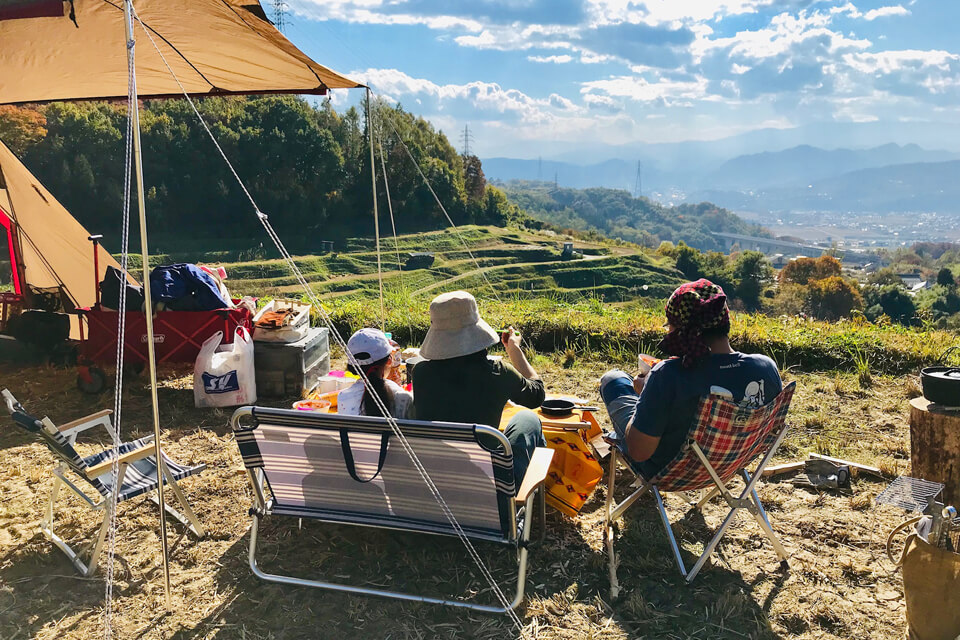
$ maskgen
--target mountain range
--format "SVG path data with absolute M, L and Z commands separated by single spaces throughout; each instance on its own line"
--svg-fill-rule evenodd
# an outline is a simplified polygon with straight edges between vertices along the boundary
M 946 214 L 960 214 L 960 183 L 956 180 L 960 172 L 960 159 L 942 162 L 923 162 L 862 169 L 813 181 L 806 185 L 785 186 L 749 191 L 702 190 L 691 193 L 689 197 L 693 201 L 706 200 L 736 211 L 774 212 L 801 211 L 873 212 L 879 213 L 934 212 Z
M 804 144 L 780 150 L 741 154 L 725 159 L 704 153 L 683 162 L 681 157 L 695 151 L 697 143 L 680 143 L 671 147 L 664 157 L 630 162 L 619 158 L 585 165 L 557 160 L 490 158 L 483 160 L 484 173 L 492 180 L 539 180 L 570 188 L 609 187 L 640 193 L 667 204 L 707 201 L 735 210 L 766 211 L 798 210 L 895 212 L 916 211 L 960 212 L 960 187 L 955 187 L 960 155 L 955 151 L 925 149 L 916 144 L 890 143 L 868 148 L 844 148 L 828 149 Z

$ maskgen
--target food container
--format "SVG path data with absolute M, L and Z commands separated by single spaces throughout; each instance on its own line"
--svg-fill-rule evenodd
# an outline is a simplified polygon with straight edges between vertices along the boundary
M 311 305 L 291 300 L 275 300 L 270 301 L 256 313 L 253 319 L 254 330 L 253 337 L 255 342 L 293 343 L 303 339 L 309 330 Z M 260 326 L 256 324 L 269 312 L 287 309 L 292 310 L 294 315 L 289 323 L 281 327 L 275 328 Z
M 311 399 L 315 399 L 325 401 L 329 403 L 328 413 L 337 413 L 338 405 L 338 397 L 339 391 L 330 391 L 332 392 L 321 393 L 315 392 L 311 395 Z
M 330 401 L 322 399 L 305 399 L 293 403 L 293 408 L 299 410 L 327 413 L 332 405 Z

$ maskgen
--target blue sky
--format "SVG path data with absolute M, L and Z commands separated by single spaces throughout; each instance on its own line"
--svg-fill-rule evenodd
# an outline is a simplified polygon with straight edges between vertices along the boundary
M 369 84 L 376 93 L 430 120 L 456 141 L 465 124 L 469 124 L 478 156 L 534 157 L 586 145 L 717 139 L 761 128 L 791 128 L 826 122 L 879 123 L 892 133 L 918 122 L 960 126 L 960 39 L 956 35 L 960 6 L 956 0 L 508 0 L 288 0 L 286 35 L 319 62 Z M 334 103 L 340 107 L 356 100 L 358 95 L 334 91 Z

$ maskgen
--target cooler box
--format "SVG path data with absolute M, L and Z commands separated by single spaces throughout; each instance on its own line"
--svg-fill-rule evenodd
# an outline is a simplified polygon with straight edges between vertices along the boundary
M 317 386 L 320 378 L 328 373 L 330 368 L 329 343 L 329 332 L 327 328 L 318 327 L 309 329 L 305 338 L 293 343 L 254 342 L 255 358 L 256 387 L 258 396 L 273 397 L 303 396 Z

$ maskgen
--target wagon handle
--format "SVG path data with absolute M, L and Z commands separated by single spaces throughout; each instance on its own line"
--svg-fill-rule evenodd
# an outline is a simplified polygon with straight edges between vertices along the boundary
M 938 364 L 943 364 L 948 354 L 955 350 L 960 350 L 960 345 L 954 345 L 956 346 L 949 347 L 940 357 L 937 361 Z

